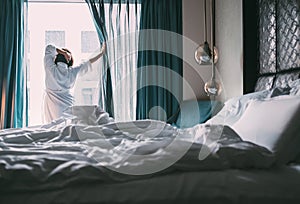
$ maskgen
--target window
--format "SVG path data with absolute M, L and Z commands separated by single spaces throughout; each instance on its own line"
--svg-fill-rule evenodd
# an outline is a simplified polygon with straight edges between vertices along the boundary
M 45 45 L 52 43 L 59 47 L 65 47 L 65 31 L 45 31 Z
M 83 0 L 83 3 L 40 3 L 28 2 L 28 16 L 27 51 L 28 62 L 27 75 L 29 110 L 29 125 L 35 125 L 42 124 L 43 100 L 44 92 L 45 88 L 43 59 L 45 46 L 50 43 L 52 43 L 60 47 L 66 47 L 72 52 L 74 59 L 74 63 L 77 64 L 83 60 L 89 58 L 96 50 L 99 46 L 99 42 L 93 21 L 87 4 Z M 97 96 L 98 70 L 94 69 L 92 72 L 88 73 L 82 77 L 79 77 L 74 89 L 75 104 L 92 104 L 97 103 Z
M 89 88 L 83 88 L 81 93 L 82 95 L 83 100 L 84 104 L 91 105 L 89 104 L 93 104 L 93 98 L 94 94 L 92 93 L 96 90 L 95 89 Z
M 53 1 L 29 0 L 28 5 L 28 29 L 27 42 L 30 43 L 30 52 L 27 48 L 27 56 L 30 61 L 30 68 L 29 70 L 27 84 L 30 89 L 29 100 L 29 125 L 38 125 L 42 123 L 43 101 L 45 86 L 45 77 L 43 61 L 44 55 L 44 49 L 47 44 L 52 43 L 58 46 L 67 48 L 71 51 L 74 58 L 74 65 L 80 63 L 82 59 L 87 59 L 95 55 L 100 46 L 97 33 L 94 24 L 92 16 L 89 11 L 88 4 L 83 0 L 71 0 Z M 120 81 L 125 76 L 132 72 L 131 76 L 126 79 L 126 85 L 117 91 L 113 90 L 114 104 L 118 108 L 115 108 L 115 118 L 122 121 L 135 119 L 136 103 L 133 92 L 136 86 L 136 74 L 134 70 L 137 66 L 137 53 L 131 53 L 120 59 L 118 55 L 118 51 L 126 52 L 133 48 L 138 46 L 138 36 L 130 41 L 130 47 L 126 40 L 119 42 L 114 45 L 113 56 L 112 61 L 117 62 L 111 67 L 112 83 L 113 89 L 118 86 Z M 116 20 L 106 21 L 106 27 L 114 32 L 108 32 L 110 38 L 139 30 L 140 14 L 140 5 L 134 4 L 130 5 L 128 10 L 127 4 L 114 4 L 112 10 L 109 4 L 105 4 L 106 19 L 118 19 Z M 93 64 L 93 69 L 84 75 L 77 78 L 73 93 L 75 100 L 75 105 L 99 104 L 99 94 L 103 77 L 104 72 L 99 62 L 97 66 Z M 120 29 L 116 29 L 120 23 Z
M 95 51 L 99 46 L 99 42 L 97 34 L 95 31 L 81 31 L 81 52 L 84 53 L 91 53 L 95 52 Z

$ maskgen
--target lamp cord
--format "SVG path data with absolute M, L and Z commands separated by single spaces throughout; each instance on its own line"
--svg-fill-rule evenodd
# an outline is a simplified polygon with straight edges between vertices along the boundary
M 211 0 L 211 37 L 212 53 L 212 60 L 211 58 L 212 64 L 212 79 L 215 80 L 215 65 L 214 61 L 215 55 L 214 51 L 215 49 L 214 45 L 215 29 L 215 13 L 214 8 L 215 0 Z
M 206 6 L 206 0 L 204 0 L 204 6 L 203 4 L 204 8 L 204 30 L 205 32 L 204 33 L 204 38 L 206 43 L 207 39 L 207 21 Z

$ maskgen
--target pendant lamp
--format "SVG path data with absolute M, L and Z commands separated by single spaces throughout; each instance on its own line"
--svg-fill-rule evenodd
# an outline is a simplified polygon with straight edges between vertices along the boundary
M 207 19 L 206 4 L 206 0 L 204 0 L 203 10 L 204 16 L 204 43 L 199 45 L 196 50 L 195 53 L 195 59 L 198 64 L 203 65 L 207 65 L 211 64 L 212 60 L 212 53 L 211 49 L 207 40 Z M 218 59 L 218 53 L 216 48 L 214 46 L 214 62 L 216 63 Z
M 203 65 L 211 65 L 212 70 L 212 74 L 211 79 L 207 82 L 205 84 L 204 89 L 207 95 L 211 97 L 213 97 L 218 96 L 221 92 L 221 87 L 220 83 L 216 80 L 216 75 L 215 77 L 216 70 L 215 63 L 217 63 L 218 59 L 218 51 L 214 45 L 215 41 L 215 0 L 210 0 L 211 16 L 211 45 L 214 49 L 213 53 L 212 51 L 207 40 L 207 23 L 206 0 L 204 0 L 204 6 L 203 4 L 204 10 L 204 39 L 205 39 L 204 43 L 198 46 L 195 52 L 195 59 L 198 64 Z

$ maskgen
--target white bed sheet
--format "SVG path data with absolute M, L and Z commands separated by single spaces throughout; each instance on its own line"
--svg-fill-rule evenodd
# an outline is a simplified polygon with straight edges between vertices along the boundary
M 32 204 L 65 203 L 107 203 L 111 204 L 116 203 L 200 203 L 252 203 L 258 199 L 264 202 L 285 203 L 287 199 L 299 200 L 300 192 L 296 187 L 300 182 L 300 171 L 289 168 L 268 170 L 274 161 L 271 153 L 266 149 L 243 141 L 228 127 L 222 127 L 222 136 L 214 141 L 209 142 L 214 136 L 213 132 L 220 128 L 201 124 L 190 129 L 180 130 L 158 121 L 138 121 L 134 124 L 130 123 L 118 123 L 118 129 L 115 122 L 100 126 L 89 126 L 67 125 L 60 123 L 42 127 L 0 130 L 0 203 L 28 203 Z M 108 140 L 118 148 L 130 152 L 134 146 L 135 153 L 156 155 L 153 161 L 160 162 L 177 152 L 177 147 L 171 151 L 167 149 L 168 141 L 178 135 L 183 138 L 178 141 L 178 148 L 189 141 L 194 143 L 184 156 L 171 167 L 161 172 L 140 177 L 121 175 L 113 171 L 103 168 L 103 160 L 114 158 L 109 154 L 100 155 L 101 160 L 95 160 L 89 157 L 89 149 L 93 150 L 93 142 L 101 145 Z M 160 127 L 160 133 L 152 140 L 150 136 L 156 129 L 150 129 L 146 132 L 135 128 L 136 124 L 139 127 L 147 126 L 151 123 L 156 127 Z M 212 149 L 211 155 L 200 161 L 198 157 L 202 144 Z M 82 128 L 90 133 L 79 141 L 78 133 Z M 139 162 L 134 160 L 127 164 L 133 168 Z M 126 164 L 121 159 L 118 165 Z M 132 136 L 141 142 L 136 143 Z M 101 134 L 94 134 L 101 129 Z M 101 149 L 106 147 L 97 145 Z M 245 170 L 251 167 L 254 170 Z

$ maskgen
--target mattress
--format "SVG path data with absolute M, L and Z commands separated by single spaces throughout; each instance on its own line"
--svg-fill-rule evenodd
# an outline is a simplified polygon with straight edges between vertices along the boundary
M 219 171 L 184 172 L 180 172 L 143 179 L 125 182 L 106 184 L 102 184 L 98 182 L 84 182 L 79 185 L 75 183 L 67 187 L 59 187 L 49 190 L 39 190 L 30 192 L 21 192 L 1 193 L 0 203 L 42 203 L 46 204 L 51 203 L 108 203 L 112 204 L 117 203 L 143 203 L 141 204 L 160 203 L 164 204 L 171 203 L 176 203 L 180 204 L 187 203 L 244 204 L 248 203 L 265 204 L 300 203 L 300 165 L 293 165 L 284 167 L 265 170 L 242 170 L 232 169 Z

